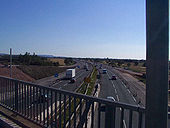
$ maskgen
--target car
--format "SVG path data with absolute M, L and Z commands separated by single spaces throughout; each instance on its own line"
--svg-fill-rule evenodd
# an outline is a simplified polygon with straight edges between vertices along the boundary
M 76 81 L 73 77 L 70 81 L 70 83 L 75 83 Z
M 111 80 L 116 80 L 118 78 L 114 75 L 113 74 Z
M 106 74 L 107 72 L 107 70 L 105 69 L 103 69 L 103 74 Z
M 101 77 L 101 75 L 99 74 L 97 74 L 97 79 L 100 79 Z
M 46 102 L 50 100 L 51 97 L 51 93 L 50 95 L 49 93 L 47 97 L 47 93 L 43 94 L 41 94 L 38 98 L 37 102 L 40 103 Z
M 107 99 L 113 101 L 115 101 L 114 97 L 110 96 L 107 96 Z
M 100 108 L 101 113 L 102 112 L 105 112 L 106 110 L 106 106 L 104 105 L 103 104 Z M 106 100 L 107 99 L 111 101 L 115 101 L 114 97 L 110 96 L 107 96 Z

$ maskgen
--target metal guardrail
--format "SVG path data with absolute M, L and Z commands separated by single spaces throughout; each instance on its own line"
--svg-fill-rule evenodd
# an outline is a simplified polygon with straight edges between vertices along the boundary
M 80 127 L 78 128 L 86 127 L 97 128 L 95 127 L 101 128 L 105 127 L 106 128 L 121 128 L 125 127 L 132 128 L 130 127 L 140 128 L 144 128 L 145 109 L 137 106 L 121 103 L 115 102 L 105 99 L 97 98 L 76 93 L 58 89 L 54 88 L 46 87 L 27 82 L 0 76 L 0 105 L 1 105 L 26 118 L 44 127 L 51 127 L 49 128 L 57 127 L 61 128 L 66 127 L 70 128 L 75 127 L 73 128 Z

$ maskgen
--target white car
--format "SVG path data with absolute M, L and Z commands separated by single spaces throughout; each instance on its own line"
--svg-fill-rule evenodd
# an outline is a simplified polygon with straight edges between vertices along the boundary
M 108 100 L 115 101 L 114 97 L 110 96 L 107 97 Z

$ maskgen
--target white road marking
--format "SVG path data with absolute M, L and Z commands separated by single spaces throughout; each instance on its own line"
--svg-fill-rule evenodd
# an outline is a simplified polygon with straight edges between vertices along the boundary
M 67 83 L 62 86 L 65 86 L 69 83 Z
M 119 101 L 119 98 L 117 94 L 116 96 L 118 101 Z
M 54 86 L 57 85 L 63 81 L 61 81 L 52 85 L 50 86 Z
M 132 97 L 135 102 L 137 102 L 133 95 L 131 93 L 129 89 L 126 90 L 130 93 L 128 94 L 131 94 Z M 127 88 L 125 84 L 121 81 L 125 88 Z M 111 71 L 108 72 L 113 73 Z M 116 94 L 116 96 L 117 96 L 117 95 Z
M 125 120 L 123 119 L 124 128 L 128 128 L 127 127 Z
M 131 93 L 129 89 L 126 90 L 130 93 Z
M 117 90 L 115 88 L 115 92 L 117 95 Z
M 122 83 L 126 89 L 126 87 L 125 84 L 122 82 Z
M 132 95 L 133 100 L 136 102 L 136 100 Z

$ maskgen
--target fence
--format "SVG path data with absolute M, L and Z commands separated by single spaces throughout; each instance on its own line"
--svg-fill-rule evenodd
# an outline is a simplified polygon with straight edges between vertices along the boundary
M 140 107 L 112 101 L 105 99 L 97 98 L 63 90 L 61 90 L 54 88 L 46 87 L 39 85 L 14 79 L 4 77 L 0 76 L 0 105 L 1 105 L 22 116 L 42 126 L 43 127 L 47 127 L 51 128 L 56 127 L 63 128 L 70 128 L 75 127 L 81 128 L 85 127 L 85 128 L 89 127 L 94 128 L 135 128 L 144 128 L 145 120 L 144 122 L 145 116 L 145 109 Z

